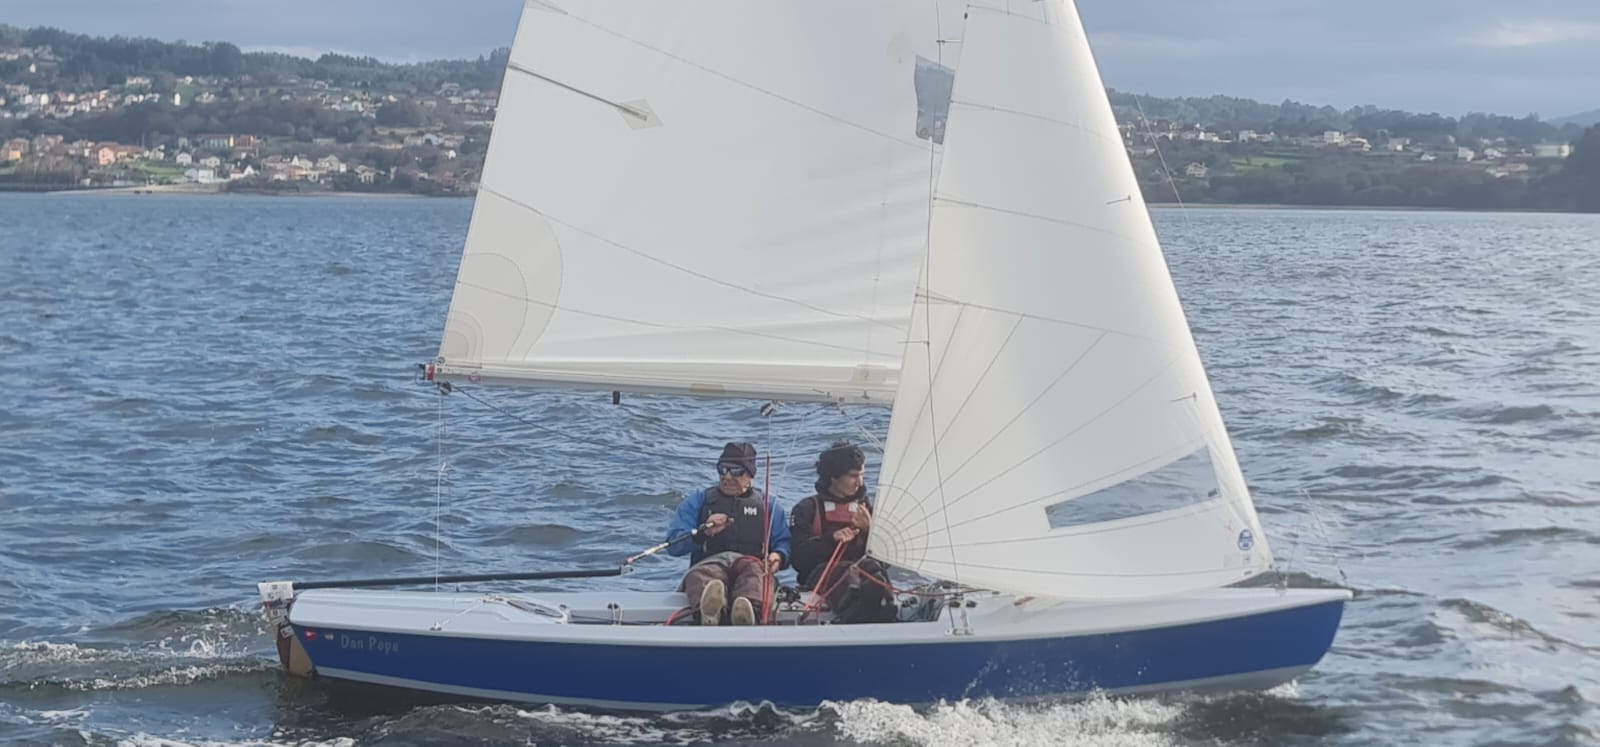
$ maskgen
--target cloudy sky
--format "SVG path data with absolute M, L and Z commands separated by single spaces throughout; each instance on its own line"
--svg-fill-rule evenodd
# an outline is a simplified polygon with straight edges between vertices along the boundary
M 1112 88 L 1165 96 L 1227 94 L 1275 102 L 1286 98 L 1344 108 L 1359 104 L 1457 115 L 1471 111 L 1552 117 L 1600 108 L 1600 0 L 1078 0 L 1105 76 Z M 49 25 L 81 33 L 149 36 L 166 40 L 229 40 L 247 49 L 266 49 L 314 55 L 330 50 L 404 61 L 448 57 L 474 57 L 509 43 L 522 0 L 0 0 L 0 23 L 22 26 Z

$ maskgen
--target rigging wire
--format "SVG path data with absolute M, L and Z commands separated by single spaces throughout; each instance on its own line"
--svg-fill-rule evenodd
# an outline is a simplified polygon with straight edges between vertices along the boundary
M 1177 184 L 1173 174 L 1168 164 L 1142 107 L 1142 100 L 1138 94 L 1134 94 L 1135 103 L 1147 135 L 1157 156 L 1167 182 L 1171 186 L 1181 214 L 1188 220 L 1188 214 Z
M 490 410 L 516 421 L 531 429 L 560 439 L 565 443 L 574 443 L 592 447 L 593 451 L 588 453 L 607 455 L 622 453 L 653 458 L 670 457 L 686 460 L 699 460 L 699 457 L 680 457 L 661 451 L 605 442 L 581 436 L 569 431 L 543 425 L 507 409 L 485 398 L 468 388 L 452 384 L 449 391 L 460 394 Z M 786 470 L 788 460 L 810 456 L 811 452 L 801 453 L 792 450 L 793 443 L 798 440 L 798 430 L 805 421 L 804 417 L 795 427 L 796 431 L 789 451 L 771 455 L 776 460 L 784 460 Z
M 934 369 L 932 352 L 933 336 L 931 327 L 932 307 L 929 296 L 933 287 L 931 274 L 932 232 L 933 213 L 937 194 L 938 174 L 938 151 L 930 135 L 928 146 L 929 189 L 928 194 L 928 218 L 925 229 L 924 257 L 922 282 L 924 287 L 916 299 L 923 305 L 925 370 L 927 379 L 927 390 L 925 404 L 929 414 L 928 422 L 931 439 L 931 448 L 935 469 L 935 483 L 942 504 L 945 500 L 943 474 L 938 448 L 939 436 L 934 403 L 936 398 Z M 960 570 L 955 553 L 953 532 L 948 511 L 941 511 L 949 549 L 953 580 L 960 584 Z M 942 19 L 938 18 L 936 5 L 937 64 L 944 66 Z M 952 79 L 951 96 L 953 101 L 957 80 Z M 950 130 L 947 110 L 945 128 L 947 139 Z M 969 2 L 963 20 L 970 13 L 971 7 Z
M 437 452 L 438 465 L 436 474 L 435 551 L 435 592 L 439 589 L 439 578 L 442 573 L 442 508 L 445 502 L 445 494 L 448 483 L 448 455 L 447 446 L 448 438 L 445 402 L 447 391 L 441 387 L 438 391 L 438 403 Z

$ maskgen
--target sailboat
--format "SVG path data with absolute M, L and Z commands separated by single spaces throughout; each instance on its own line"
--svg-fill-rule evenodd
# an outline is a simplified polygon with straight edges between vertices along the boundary
M 260 585 L 285 668 L 301 674 L 492 699 L 644 710 L 691 709 L 747 700 L 794 708 L 865 697 L 914 705 L 966 698 L 1050 699 L 1104 693 L 1267 688 L 1302 675 L 1328 652 L 1350 591 L 1243 584 L 1271 569 L 1272 555 L 1176 294 L 1073 0 L 688 0 L 526 0 L 438 355 L 425 372 L 436 385 L 513 386 L 890 407 L 869 556 L 932 581 L 933 601 L 905 607 L 898 622 L 852 625 L 798 624 L 780 611 L 774 624 L 732 628 L 666 625 L 687 600 L 675 590 L 493 593 L 314 588 L 281 580 Z

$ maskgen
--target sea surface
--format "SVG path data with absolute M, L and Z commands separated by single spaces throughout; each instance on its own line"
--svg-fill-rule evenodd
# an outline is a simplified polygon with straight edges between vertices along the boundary
M 862 424 L 796 405 L 763 419 L 754 404 L 585 394 L 482 391 L 440 397 L 413 377 L 436 347 L 472 203 L 465 201 L 77 195 L 0 195 L 0 744 L 603 744 L 1568 745 L 1600 743 L 1600 216 L 1201 209 L 1154 211 L 1170 263 L 1281 567 L 1298 584 L 1345 584 L 1358 592 L 1330 656 L 1298 682 L 1261 694 L 1023 705 L 960 701 L 923 709 L 850 701 L 800 713 L 751 704 L 665 717 L 482 703 L 418 703 L 386 693 L 351 693 L 278 674 L 255 594 L 256 581 L 606 567 L 656 541 L 681 494 L 705 483 L 719 443 L 747 437 L 775 452 L 773 489 L 782 498 L 804 496 L 808 459 L 788 456 L 886 425 L 882 413 L 862 412 Z M 674 584 L 681 560 L 651 557 L 632 576 L 596 582 L 646 590 Z

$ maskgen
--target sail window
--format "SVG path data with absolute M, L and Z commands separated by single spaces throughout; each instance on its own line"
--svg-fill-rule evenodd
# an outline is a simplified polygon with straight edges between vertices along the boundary
M 1052 529 L 1105 522 L 1175 509 L 1217 498 L 1220 491 L 1208 448 L 1203 447 L 1162 467 L 1116 485 L 1047 506 L 1046 514 Z
M 955 71 L 951 68 L 920 56 L 915 61 L 914 80 L 917 102 L 916 133 L 918 138 L 942 144 L 953 90 Z

